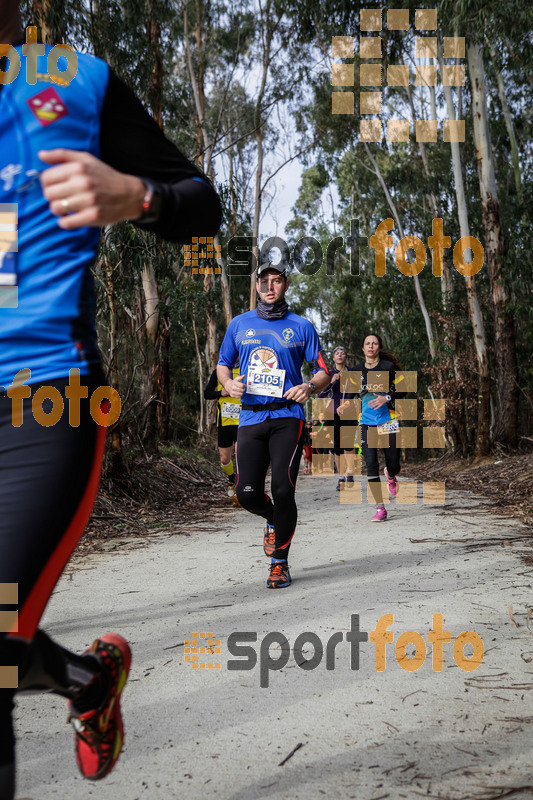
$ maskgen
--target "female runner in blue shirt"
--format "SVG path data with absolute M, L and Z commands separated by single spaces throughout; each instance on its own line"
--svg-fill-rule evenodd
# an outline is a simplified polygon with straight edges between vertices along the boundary
M 361 393 L 360 442 L 367 469 L 369 489 L 376 503 L 376 512 L 371 521 L 379 522 L 387 520 L 387 512 L 384 506 L 380 479 L 377 440 L 377 427 L 392 422 L 394 409 L 394 401 L 405 396 L 405 392 L 396 392 L 396 372 L 401 370 L 401 366 L 393 354 L 383 351 L 383 344 L 380 336 L 374 333 L 368 333 L 363 339 L 362 346 L 364 361 L 352 367 L 354 371 L 361 371 Z M 390 495 L 395 496 L 397 492 L 397 482 L 396 477 L 400 471 L 400 453 L 396 440 L 396 433 L 389 433 L 388 447 L 383 448 L 386 465 L 384 471 Z M 389 387 L 384 391 L 372 391 L 372 372 L 388 373 L 388 382 L 382 385 Z

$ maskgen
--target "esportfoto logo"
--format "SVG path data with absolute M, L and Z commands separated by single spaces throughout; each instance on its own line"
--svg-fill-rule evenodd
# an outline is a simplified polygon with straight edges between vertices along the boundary
M 365 142 L 381 142 L 383 137 L 382 122 L 383 86 L 396 87 L 406 87 L 410 86 L 411 73 L 409 63 L 388 64 L 385 72 L 383 61 L 382 42 L 383 13 L 381 9 L 361 9 L 359 47 L 360 64 L 359 83 L 360 141 Z M 436 35 L 427 34 L 437 30 L 437 9 L 416 9 L 414 46 L 415 78 L 415 87 L 436 87 L 438 79 L 438 40 Z M 332 58 L 342 62 L 332 65 L 332 86 L 337 87 L 332 93 L 332 114 L 355 114 L 355 91 L 346 91 L 341 87 L 355 87 L 355 38 L 351 36 L 332 36 Z M 465 86 L 465 65 L 460 63 L 465 57 L 465 37 L 443 37 L 443 56 L 447 63 L 443 63 L 442 72 L 443 86 Z M 389 119 L 387 123 L 387 140 L 392 143 L 409 142 L 410 124 L 407 119 Z M 415 119 L 416 142 L 437 142 L 438 128 L 438 119 Z M 444 119 L 442 123 L 442 141 L 447 142 L 463 142 L 465 138 L 465 120 Z M 409 9 L 388 9 L 387 14 L 387 29 L 397 31 L 410 31 Z
M 298 668 L 307 671 L 315 670 L 325 660 L 325 667 L 328 672 L 336 668 L 337 646 L 345 641 L 349 644 L 350 669 L 356 671 L 360 669 L 360 644 L 369 640 L 374 646 L 374 668 L 377 673 L 387 670 L 387 653 L 394 658 L 396 665 L 406 672 L 418 671 L 426 661 L 428 648 L 422 635 L 415 630 L 407 630 L 400 634 L 394 644 L 394 649 L 386 647 L 394 643 L 394 633 L 390 629 L 394 623 L 394 614 L 386 613 L 379 618 L 374 629 L 370 633 L 360 630 L 359 614 L 352 614 L 350 628 L 346 634 L 340 631 L 333 633 L 325 643 L 315 632 L 305 631 L 297 636 L 292 646 L 286 636 L 277 630 L 267 633 L 260 642 L 259 655 L 253 645 L 258 642 L 258 633 L 251 631 L 230 633 L 227 640 L 228 653 L 236 658 L 227 660 L 226 667 L 229 671 L 249 671 L 255 669 L 259 660 L 259 684 L 261 688 L 268 688 L 270 681 L 270 673 L 283 669 L 288 663 L 292 652 L 293 659 Z M 484 644 L 482 638 L 473 631 L 462 631 L 452 641 L 452 632 L 444 629 L 444 619 L 442 613 L 433 613 L 432 626 L 427 633 L 427 643 L 432 645 L 431 666 L 433 672 L 443 672 L 444 658 L 450 654 L 443 646 L 451 643 L 453 661 L 462 671 L 474 671 L 484 662 Z M 219 640 L 213 640 L 213 633 L 192 633 L 192 640 L 185 640 L 185 661 L 190 663 L 193 669 L 221 669 L 221 660 L 214 663 L 210 660 L 211 655 L 223 652 Z
M 68 86 L 76 76 L 78 71 L 78 57 L 73 48 L 64 44 L 58 44 L 51 48 L 47 57 L 47 74 L 51 81 L 61 86 Z M 45 54 L 45 45 L 37 42 L 37 26 L 27 26 L 26 31 L 26 44 L 22 45 L 22 54 L 25 60 L 26 74 L 25 78 L 28 85 L 35 85 L 39 76 L 37 69 L 37 59 Z M 21 59 L 16 49 L 8 44 L 0 44 L 0 58 L 6 57 L 8 61 L 7 68 L 0 67 L 0 84 L 11 84 L 18 76 L 21 69 Z M 60 70 L 58 65 L 62 58 L 66 63 L 66 69 Z

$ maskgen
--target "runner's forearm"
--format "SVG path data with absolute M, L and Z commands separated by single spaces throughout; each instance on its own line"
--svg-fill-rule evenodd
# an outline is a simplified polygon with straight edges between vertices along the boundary
M 315 393 L 323 391 L 330 384 L 332 376 L 327 374 L 326 370 L 320 370 L 312 376 L 311 381 L 316 387 Z
M 218 380 L 223 387 L 228 391 L 226 385 L 228 382 L 233 380 L 232 370 L 224 365 L 219 364 L 216 369 Z

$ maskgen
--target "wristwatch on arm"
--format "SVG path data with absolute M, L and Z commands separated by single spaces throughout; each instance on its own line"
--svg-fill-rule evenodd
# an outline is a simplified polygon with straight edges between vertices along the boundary
M 311 382 L 307 382 L 307 384 L 310 390 L 310 397 L 316 390 L 316 385 Z
M 144 183 L 146 190 L 143 198 L 142 209 L 142 215 L 136 222 L 144 224 L 149 224 L 157 222 L 160 216 L 162 203 L 162 197 L 161 192 L 152 182 L 145 178 L 139 178 Z

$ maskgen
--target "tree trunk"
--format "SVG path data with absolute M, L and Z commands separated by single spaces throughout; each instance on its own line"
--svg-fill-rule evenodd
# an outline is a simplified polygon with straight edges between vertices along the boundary
M 231 322 L 232 316 L 230 298 L 230 291 L 226 268 L 222 257 L 217 257 L 216 262 L 221 271 L 221 284 L 223 304 L 226 323 L 227 326 Z M 214 238 L 215 247 L 220 245 L 220 240 L 218 234 Z
M 204 42 L 202 24 L 202 0 L 196 0 L 196 30 L 195 35 L 198 54 L 198 74 L 195 73 L 189 39 L 187 3 L 185 3 L 183 12 L 184 26 L 184 35 L 187 65 L 195 104 L 197 123 L 197 143 L 199 154 L 198 161 L 207 173 L 212 171 L 212 162 L 213 145 L 205 124 L 205 78 L 203 46 Z M 207 356 L 211 371 L 215 367 L 217 358 L 216 317 L 212 304 L 209 299 L 206 306 L 207 328 Z M 222 281 L 222 290 L 226 317 L 231 316 L 227 276 L 224 269 Z M 205 293 L 212 293 L 214 282 L 214 276 L 206 273 L 203 284 Z M 219 242 L 218 236 L 214 240 L 215 244 Z
M 483 318 L 477 295 L 474 277 L 465 277 L 469 313 L 474 335 L 474 343 L 478 366 L 478 408 L 476 454 L 480 456 L 487 455 L 489 451 L 490 405 L 490 381 L 487 349 Z M 470 236 L 467 207 L 462 174 L 460 150 L 458 142 L 450 142 L 458 213 L 461 237 Z M 449 86 L 443 86 L 449 119 L 456 119 L 451 89 Z
M 273 28 L 271 15 L 272 7 L 272 0 L 266 0 L 265 8 L 261 10 L 261 21 L 264 28 L 264 34 L 262 58 L 262 71 L 261 82 L 256 101 L 254 113 L 254 125 L 257 148 L 257 163 L 255 187 L 253 229 L 252 234 L 254 243 L 253 252 L 259 268 L 259 250 L 258 243 L 259 229 L 262 201 L 262 186 L 261 188 L 263 169 L 263 135 L 262 126 L 264 122 L 261 109 L 264 97 L 271 57 L 271 47 L 273 35 Z M 250 311 L 256 308 L 256 277 L 253 270 L 250 280 Z
M 104 251 L 101 261 L 105 289 L 109 305 L 110 317 L 109 369 L 108 380 L 111 386 L 120 396 L 119 374 L 117 354 L 118 328 L 118 318 L 116 292 L 112 269 Z M 113 479 L 121 478 L 123 474 L 122 445 L 120 421 L 113 426 L 110 436 L 111 464 L 111 475 Z M 106 228 L 104 232 L 104 241 L 107 248 L 105 237 L 110 228 Z
M 489 127 L 482 48 L 477 44 L 470 44 L 467 50 L 472 96 L 474 142 L 477 156 L 484 232 L 485 256 L 489 273 L 495 337 L 494 349 L 497 383 L 497 418 L 495 436 L 514 448 L 517 443 L 518 400 L 518 376 L 513 315 L 509 308 L 509 295 L 503 279 L 502 270 L 505 251 Z
M 152 73 L 151 102 L 152 113 L 160 128 L 162 128 L 162 80 L 163 76 L 162 67 L 162 62 L 159 45 L 160 37 L 160 27 L 156 17 L 153 12 L 153 6 L 150 0 L 148 9 L 149 13 L 149 19 L 147 37 L 153 49 L 154 65 Z
M 425 302 L 418 277 L 416 274 L 413 278 L 415 291 L 421 312 L 424 320 L 430 353 L 432 358 L 435 358 L 436 353 L 434 337 L 430 319 Z M 395 205 L 389 192 L 377 163 L 373 157 L 367 144 L 365 142 L 365 148 L 371 162 L 374 167 L 376 175 L 381 185 L 390 208 L 399 230 L 400 238 L 404 238 L 403 228 Z
M 144 360 L 144 385 L 142 393 L 144 403 L 146 410 L 146 419 L 143 438 L 146 451 L 157 452 L 158 430 L 158 418 L 155 401 L 160 400 L 159 391 L 162 382 L 160 374 L 158 358 L 159 320 L 159 294 L 153 264 L 147 257 L 142 273 L 141 280 L 143 300 L 142 304 L 144 323 L 144 339 L 145 343 Z
M 203 371 L 203 365 L 199 345 L 195 321 L 193 316 L 192 323 L 198 367 L 199 398 L 200 400 L 200 413 L 198 425 L 198 433 L 203 436 L 204 430 L 205 408 L 204 388 Z
M 65 20 L 63 15 L 51 14 L 52 5 L 51 0 L 32 0 L 31 6 L 32 18 L 31 24 L 39 26 L 41 30 L 41 39 L 44 44 L 57 44 L 67 42 Z M 56 23 L 53 26 L 49 23 L 52 17 Z
M 441 280 L 441 288 L 443 309 L 445 310 L 449 307 L 452 291 L 452 282 L 450 268 L 446 263 L 443 263 L 443 268 Z M 430 178 L 430 172 L 429 161 L 426 147 L 424 142 L 419 141 L 418 145 L 426 178 Z M 434 192 L 430 191 L 428 197 L 428 201 L 434 218 L 441 218 L 437 199 Z M 418 119 L 410 87 L 408 85 L 407 90 L 413 124 L 415 127 L 417 118 Z
M 510 142 L 516 191 L 519 202 L 523 203 L 523 197 L 521 179 L 521 172 L 519 160 L 518 149 L 514 125 L 509 107 L 507 101 L 503 78 L 500 71 L 495 67 L 498 88 L 498 92 L 502 106 L 506 126 Z M 495 65 L 496 63 L 496 54 L 493 46 L 490 45 L 491 54 Z

